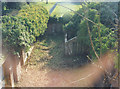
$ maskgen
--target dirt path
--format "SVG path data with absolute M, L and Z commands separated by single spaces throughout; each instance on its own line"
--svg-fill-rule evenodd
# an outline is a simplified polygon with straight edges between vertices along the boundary
M 96 80 L 100 80 L 101 76 L 102 74 L 103 76 L 103 71 L 99 68 L 94 65 L 95 64 L 90 64 L 88 65 L 87 65 L 81 68 L 65 70 L 53 70 L 46 68 L 40 70 L 39 68 L 35 67 L 31 68 L 33 67 L 29 67 L 28 66 L 27 71 L 23 68 L 22 74 L 22 78 L 20 82 L 16 85 L 19 87 L 29 87 L 27 86 L 32 87 L 69 87 L 67 86 L 76 87 L 77 86 L 81 87 L 94 86 L 94 83 L 99 81 Z M 106 56 L 103 61 L 102 60 L 104 67 L 108 70 L 106 71 L 110 71 L 110 70 L 112 66 L 111 61 L 108 61 L 108 59 L 113 59 L 109 56 L 108 55 L 106 59 Z M 98 61 L 97 64 L 100 64 Z
M 103 69 L 106 69 L 107 73 L 108 71 L 108 76 L 113 67 L 114 63 L 113 64 L 114 55 L 110 53 L 107 54 L 100 59 L 101 60 L 96 62 L 95 64 L 91 64 L 85 65 L 81 67 L 61 68 L 56 68 L 62 66 L 64 63 L 64 59 L 59 55 L 63 55 L 61 53 L 62 49 L 59 54 L 58 49 L 59 51 L 62 47 L 62 45 L 56 46 L 57 44 L 53 43 L 56 41 L 52 41 L 48 46 L 42 45 L 43 44 L 39 42 L 35 47 L 30 58 L 30 60 L 27 66 L 22 68 L 22 73 L 21 80 L 15 85 L 18 87 L 87 87 L 100 86 L 104 86 L 103 81 L 102 83 L 104 73 L 101 67 L 101 65 L 103 66 Z M 48 65 L 50 61 L 51 63 L 51 59 L 52 61 L 51 65 L 55 65 L 56 69 L 51 68 L 50 66 L 46 66 L 47 63 Z M 51 46 L 52 46 L 52 50 L 51 51 L 55 51 L 52 53 L 50 52 Z M 61 66 L 60 64 L 58 65 L 57 63 L 60 63 L 62 60 Z M 102 64 L 101 63 L 101 62 L 102 60 Z M 54 49 L 53 47 L 54 45 Z M 116 84 L 115 86 L 117 86 Z

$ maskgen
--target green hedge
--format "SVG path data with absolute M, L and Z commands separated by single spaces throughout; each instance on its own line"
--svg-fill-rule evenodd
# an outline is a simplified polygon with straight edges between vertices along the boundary
M 37 5 L 38 6 L 28 6 L 20 10 L 17 16 L 3 16 L 2 19 L 2 25 L 3 45 L 4 48 L 7 48 L 7 51 L 10 52 L 16 53 L 20 53 L 21 49 L 25 49 L 27 50 L 30 46 L 36 39 L 36 37 L 37 37 L 44 34 L 45 30 L 46 30 L 49 17 L 48 13 L 46 9 L 42 7 Z
M 47 25 L 49 17 L 47 10 L 41 6 L 37 5 L 30 5 L 32 6 L 28 6 L 21 10 L 19 12 L 18 16 L 23 20 L 22 25 L 23 23 L 26 27 L 27 25 L 27 30 L 32 34 L 35 36 L 43 35 L 47 27 Z

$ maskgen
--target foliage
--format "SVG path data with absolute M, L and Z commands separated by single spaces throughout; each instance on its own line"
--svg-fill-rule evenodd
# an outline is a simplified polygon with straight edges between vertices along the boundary
M 104 2 L 98 3 L 90 2 L 92 3 L 87 3 L 87 5 L 86 5 L 88 8 L 95 9 L 99 12 L 100 16 L 100 22 L 106 26 L 107 27 L 113 27 L 115 22 L 115 20 L 118 16 L 117 17 L 118 13 L 118 2 Z
M 101 2 L 99 10 L 100 14 L 100 18 L 102 18 L 100 20 L 102 24 L 103 24 L 107 27 L 114 27 L 115 21 L 115 20 L 118 16 L 117 17 L 118 13 L 118 2 L 107 2 L 105 3 L 106 2 L 102 3 Z
M 22 26 L 20 19 L 16 17 L 10 16 L 12 17 L 7 16 L 3 16 L 5 17 L 2 17 L 2 23 L 3 21 L 2 30 L 3 43 L 3 47 L 8 48 L 9 53 L 10 52 L 15 52 L 13 51 L 17 52 L 21 51 L 19 50 L 25 47 L 27 48 L 31 46 L 29 45 L 34 42 L 33 41 L 35 40 L 35 38 L 32 34 L 31 36 L 30 34 L 27 30 L 26 32 L 26 28 L 23 24 Z
M 48 20 L 49 18 L 48 13 L 46 9 L 38 5 L 33 6 L 33 5 L 29 6 L 28 6 L 20 10 L 18 15 L 22 20 L 23 18 L 23 25 L 24 23 L 26 27 L 27 25 L 27 30 L 36 37 L 40 36 L 38 35 L 43 35 L 47 27 Z
M 80 26 L 80 25 L 81 21 L 85 18 L 80 17 L 78 14 L 75 14 L 68 23 L 64 25 L 64 29 L 66 33 L 67 31 L 68 37 L 69 40 L 71 38 L 78 35 L 76 34 L 81 32 L 77 32 L 79 31 L 83 28 L 84 28 L 85 25 L 86 27 L 86 23 L 82 24 L 84 23 L 81 24 L 82 25 L 84 26 Z M 83 13 L 86 12 L 84 10 L 85 8 L 82 9 L 82 8 L 78 11 L 76 11 L 84 16 L 86 16 L 84 15 L 88 16 L 89 19 L 95 22 L 99 21 L 98 20 L 98 16 L 99 17 L 97 13 L 98 13 L 97 10 L 93 9 L 89 9 L 87 13 Z M 90 29 L 92 29 L 92 25 L 93 25 L 90 21 L 89 23 Z M 86 28 L 85 32 L 87 30 Z
M 26 7 L 20 10 L 19 14 L 16 16 L 3 16 L 2 19 L 2 24 L 3 22 L 2 26 L 3 42 L 3 47 L 7 48 L 7 51 L 10 52 L 15 53 L 19 53 L 21 49 L 25 49 L 27 50 L 30 46 L 36 39 L 36 37 L 37 37 L 44 34 L 45 31 L 47 27 L 48 18 L 48 14 L 47 10 L 42 7 L 38 6 L 30 6 Z
M 54 23 L 62 23 L 62 24 L 66 23 L 67 19 L 68 18 L 61 17 L 56 17 L 56 15 L 52 16 L 50 16 L 49 19 L 48 23 L 51 23 L 49 24 Z M 70 19 L 68 19 L 68 20 L 69 20 Z M 65 20 L 66 20 L 66 21 L 65 22 Z
M 76 31 L 77 32 L 79 28 L 76 23 L 75 25 L 71 20 L 69 23 L 65 24 L 64 28 L 66 33 L 67 33 L 68 36 L 67 37 L 68 39 L 72 39 L 71 38 L 76 36 L 77 35 Z
M 86 23 L 88 22 L 84 19 L 83 19 L 80 24 L 79 27 L 80 28 L 77 32 L 77 42 L 78 40 L 79 48 L 80 48 L 83 47 L 81 48 L 85 50 L 79 51 L 81 54 L 89 54 L 90 42 L 88 32 L 87 28 L 88 30 L 87 25 Z M 80 50 L 81 49 L 79 49 L 79 50 Z
M 85 50 L 80 51 L 80 53 L 87 54 L 89 54 L 89 52 L 91 49 L 90 41 L 88 33 L 88 27 L 86 23 L 87 23 L 87 19 L 86 21 L 83 17 L 82 19 L 79 26 L 77 27 L 79 28 L 77 32 L 77 35 L 79 47 L 83 47 L 81 48 Z M 91 20 L 95 22 L 98 22 L 98 16 L 99 18 L 97 10 L 93 9 L 88 9 L 87 11 L 83 11 L 85 12 L 84 15 Z M 92 32 L 92 29 L 93 23 L 89 22 L 88 21 L 89 27 L 89 28 Z
M 95 49 L 99 56 L 101 50 L 101 53 L 104 53 L 108 50 L 114 47 L 115 45 L 116 40 L 115 37 L 116 35 L 114 31 L 112 31 L 112 29 L 107 28 L 107 27 L 100 23 L 98 24 L 94 25 L 92 29 L 91 36 L 92 34 L 92 39 Z M 100 32 L 97 26 L 98 25 L 100 28 Z M 92 56 L 93 55 L 93 51 L 91 51 Z M 99 35 L 99 31 L 100 33 L 100 38 Z
M 115 39 L 116 35 L 115 31 L 115 27 L 114 29 L 110 28 L 111 26 L 109 24 L 107 24 L 110 23 L 107 17 L 115 19 L 115 17 L 113 16 L 108 16 L 113 13 L 112 12 L 111 13 L 109 9 L 108 12 L 109 13 L 111 14 L 108 14 L 104 12 L 106 10 L 103 6 L 101 10 L 100 8 L 102 4 L 100 3 L 95 3 L 91 2 L 93 3 L 88 3 L 82 4 L 82 8 L 81 8 L 76 12 L 79 13 L 83 16 L 86 17 L 95 23 L 97 24 L 94 24 L 89 21 L 88 22 L 89 28 L 91 32 L 92 39 L 94 46 L 94 47 L 98 54 L 100 54 L 100 46 L 101 48 L 101 52 L 104 53 L 109 49 L 113 48 L 115 45 L 116 40 Z M 68 35 L 68 38 L 73 38 L 71 37 L 77 36 L 78 40 L 79 48 L 85 49 L 80 52 L 84 54 L 86 54 L 84 53 L 89 54 L 90 52 L 91 57 L 95 57 L 94 52 L 93 54 L 92 48 L 90 44 L 91 44 L 89 38 L 90 40 L 88 33 L 88 27 L 86 23 L 87 23 L 85 19 L 77 14 L 73 15 L 71 19 L 68 23 L 64 25 L 64 29 Z M 105 23 L 101 22 L 103 21 L 106 20 L 106 21 Z M 98 26 L 100 26 L 100 29 L 98 29 Z M 101 17 L 106 16 L 103 18 Z M 107 23 L 107 20 L 108 22 L 108 23 Z M 104 5 L 105 7 L 105 4 Z
M 50 15 L 48 23 L 57 23 L 58 21 L 57 17 L 54 15 L 53 17 L 51 16 Z

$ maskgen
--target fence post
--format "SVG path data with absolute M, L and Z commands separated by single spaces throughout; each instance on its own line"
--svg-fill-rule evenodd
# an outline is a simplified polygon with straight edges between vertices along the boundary
M 5 82 L 5 87 L 14 87 L 14 82 L 13 71 L 12 67 L 11 62 L 12 61 L 10 55 L 9 56 L 5 61 L 3 65 L 4 78 Z M 8 58 L 9 58 L 9 59 L 8 60 Z
M 65 55 L 67 55 L 67 32 L 65 35 Z
M 12 68 L 13 66 L 13 71 L 14 81 L 17 82 L 20 80 L 21 76 L 21 67 L 20 58 L 19 60 L 18 56 L 14 55 L 13 57 Z
M 24 53 L 25 55 L 23 48 L 21 51 L 20 58 L 20 62 L 21 66 L 24 65 L 24 59 L 25 57 Z

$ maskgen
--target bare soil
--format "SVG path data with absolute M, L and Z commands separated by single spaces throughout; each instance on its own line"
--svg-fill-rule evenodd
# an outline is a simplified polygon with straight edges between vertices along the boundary
M 85 64 L 84 66 L 78 67 L 67 67 L 67 65 L 64 65 L 65 60 L 58 58 L 59 57 L 58 55 L 62 55 L 60 53 L 56 54 L 57 57 L 53 57 L 56 56 L 51 54 L 53 53 L 50 53 L 51 49 L 51 45 L 47 46 L 40 45 L 43 43 L 38 43 L 37 44 L 33 50 L 32 55 L 30 56 L 28 64 L 25 65 L 22 69 L 22 74 L 21 79 L 16 85 L 16 87 L 94 87 L 97 83 L 97 86 L 104 86 L 104 84 L 103 77 L 106 70 L 108 77 L 111 72 L 111 69 L 113 69 L 114 63 L 114 54 L 108 53 L 101 58 L 101 59 L 94 63 Z M 118 85 L 118 81 L 115 80 L 114 83 L 112 80 L 112 85 L 113 87 L 117 87 Z M 54 47 L 54 53 L 58 51 L 57 49 L 60 49 L 62 45 L 60 47 L 56 49 Z M 56 45 L 53 41 L 52 43 L 52 47 Z M 58 62 L 61 64 L 57 64 L 56 64 L 55 60 Z M 65 68 L 61 68 L 60 66 L 65 66 Z M 55 59 L 56 58 L 60 59 L 59 60 Z M 48 63 L 51 62 L 52 60 L 52 63 Z M 62 63 L 60 63 L 61 62 L 62 60 Z M 39 44 L 39 46 L 37 45 Z M 53 67 L 54 65 L 54 69 Z

